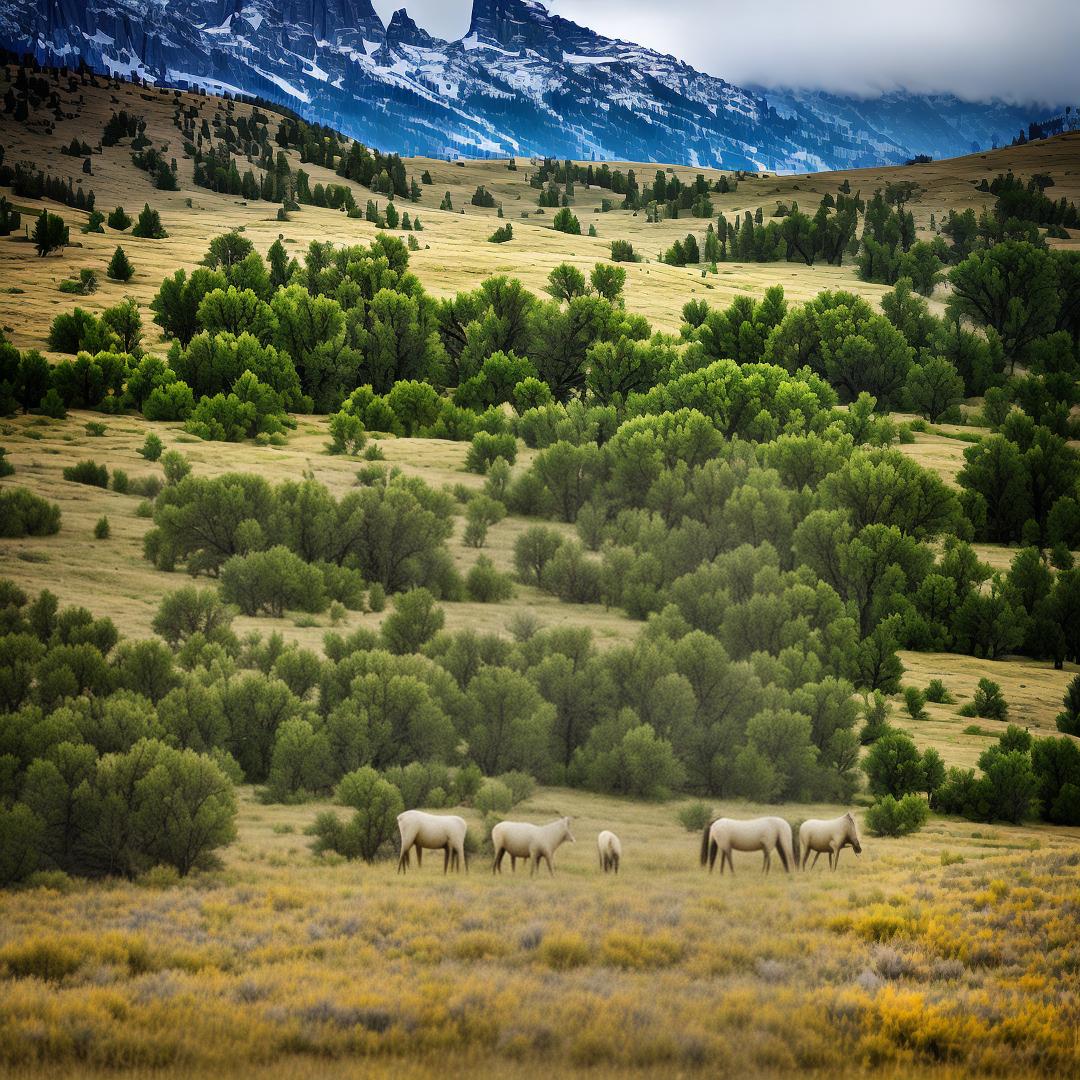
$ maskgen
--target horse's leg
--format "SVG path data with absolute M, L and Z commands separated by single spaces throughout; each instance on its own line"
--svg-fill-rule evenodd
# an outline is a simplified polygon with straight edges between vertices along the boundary
M 618 855 L 614 855 L 612 860 L 613 862 L 613 869 L 616 876 L 619 872 L 619 863 L 620 859 Z
M 763 859 L 763 867 L 762 872 L 764 875 L 768 875 L 771 865 L 771 851 L 766 845 L 763 849 L 764 858 Z
M 841 846 L 837 846 L 836 850 L 834 854 L 834 863 L 833 868 L 834 870 L 838 868 L 839 858 L 840 853 L 842 849 Z
M 543 852 L 543 856 L 547 864 L 549 871 L 549 876 L 553 877 L 554 875 L 551 854 L 547 851 Z
M 506 850 L 500 847 L 495 852 L 492 868 L 492 874 L 499 872 L 501 875 L 501 863 Z
M 418 839 L 417 841 L 416 839 L 415 844 L 418 868 L 422 867 L 422 847 Z
M 814 850 L 814 858 L 810 868 L 812 871 L 815 866 L 820 856 L 821 852 L 820 850 Z M 808 849 L 807 856 L 808 858 L 810 853 Z

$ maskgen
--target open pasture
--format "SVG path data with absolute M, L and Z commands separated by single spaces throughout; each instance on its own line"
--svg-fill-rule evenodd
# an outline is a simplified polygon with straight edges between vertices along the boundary
M 677 804 L 645 805 L 558 789 L 541 789 L 513 815 L 538 822 L 570 813 L 577 842 L 558 850 L 555 876 L 491 875 L 488 852 L 471 856 L 469 874 L 443 876 L 439 854 L 430 852 L 422 871 L 396 876 L 392 860 L 370 867 L 315 859 L 302 832 L 322 806 L 266 807 L 244 792 L 239 835 L 220 874 L 165 889 L 159 880 L 0 895 L 0 1063 L 14 1076 L 46 1063 L 77 1077 L 118 1066 L 153 1075 L 364 1075 L 568 1074 L 611 1075 L 633 1068 L 650 1074 L 773 1075 L 800 1068 L 851 1076 L 873 1067 L 886 1075 L 1068 1075 L 1077 1061 L 1080 865 L 1077 829 L 987 827 L 935 819 L 918 836 L 901 840 L 864 839 L 860 859 L 846 849 L 834 874 L 821 861 L 814 872 L 761 876 L 761 856 L 735 853 L 736 876 L 706 873 L 698 864 L 699 837 L 675 823 Z M 837 813 L 834 807 L 727 804 L 713 810 L 731 814 L 778 813 L 793 821 Z M 610 825 L 622 839 L 624 856 L 618 877 L 597 869 L 595 834 Z

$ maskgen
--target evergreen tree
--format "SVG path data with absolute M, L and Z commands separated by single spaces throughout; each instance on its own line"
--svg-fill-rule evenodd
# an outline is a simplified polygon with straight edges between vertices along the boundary
M 122 246 L 118 245 L 107 267 L 107 276 L 111 279 L 124 282 L 129 281 L 134 273 L 134 267 L 128 258 Z

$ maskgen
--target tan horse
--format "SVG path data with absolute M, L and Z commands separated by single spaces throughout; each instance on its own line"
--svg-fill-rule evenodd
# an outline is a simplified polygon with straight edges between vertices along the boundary
M 835 869 L 838 864 L 839 854 L 843 847 L 850 845 L 857 856 L 862 851 L 854 816 L 849 812 L 838 818 L 829 820 L 811 819 L 802 823 L 799 830 L 799 841 L 803 851 L 802 869 L 806 869 L 806 863 L 811 852 L 815 853 L 811 869 L 815 866 L 820 853 L 828 853 L 829 869 Z
M 799 864 L 797 850 L 793 845 L 792 829 L 786 821 L 777 817 L 765 817 L 743 821 L 727 818 L 717 818 L 704 829 L 700 854 L 701 865 L 707 865 L 712 872 L 717 854 L 721 856 L 721 874 L 723 874 L 725 861 L 734 874 L 732 850 L 748 852 L 762 851 L 764 855 L 763 873 L 768 873 L 771 866 L 771 854 L 775 849 L 786 873 Z
M 530 876 L 534 875 L 542 859 L 546 862 L 549 872 L 553 876 L 552 858 L 556 850 L 565 841 L 576 842 L 570 830 L 570 817 L 564 817 L 543 826 L 517 822 L 500 822 L 492 829 L 492 841 L 494 852 L 492 872 L 501 872 L 501 863 L 507 853 L 513 858 L 526 858 L 531 861 Z
M 450 867 L 458 871 L 463 865 L 467 872 L 465 845 L 467 824 L 463 818 L 455 815 L 435 815 L 416 810 L 402 812 L 397 818 L 401 842 L 398 871 L 406 872 L 410 864 L 411 851 L 415 846 L 418 866 L 422 865 L 422 849 L 442 849 L 444 853 L 444 875 Z
M 597 843 L 601 870 L 606 873 L 610 870 L 618 874 L 621 857 L 621 843 L 618 837 L 612 832 L 606 829 L 598 834 Z

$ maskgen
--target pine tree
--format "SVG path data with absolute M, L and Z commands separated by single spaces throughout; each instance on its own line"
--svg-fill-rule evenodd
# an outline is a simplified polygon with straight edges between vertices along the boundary
M 124 282 L 129 281 L 134 273 L 134 267 L 126 255 L 122 246 L 118 245 L 107 267 L 107 276 L 111 279 Z
M 148 204 L 144 204 L 144 209 L 140 212 L 138 220 L 132 231 L 132 235 L 144 238 L 160 239 L 166 238 L 168 234 L 162 224 L 159 213 L 156 209 L 152 209 Z M 237 190 L 234 194 L 240 194 Z
M 50 213 L 46 210 L 42 210 L 36 222 L 33 237 L 34 244 L 39 256 L 44 257 L 53 251 L 65 247 L 69 241 L 69 230 L 61 217 Z

